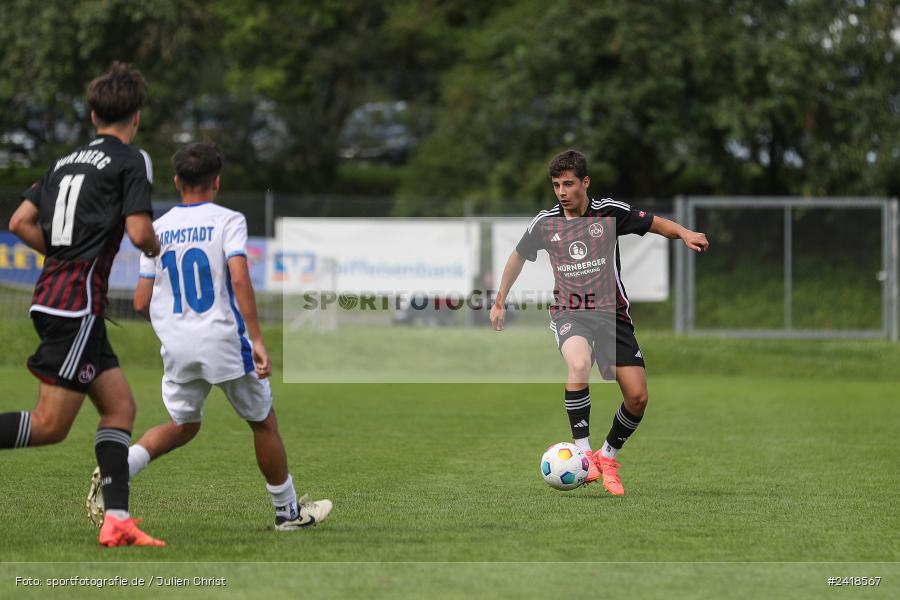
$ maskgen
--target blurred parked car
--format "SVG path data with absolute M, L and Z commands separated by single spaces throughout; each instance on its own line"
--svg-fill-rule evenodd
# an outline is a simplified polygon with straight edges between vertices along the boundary
M 13 167 L 31 167 L 34 161 L 37 142 L 33 137 L 23 130 L 19 129 L 15 129 L 3 133 L 0 137 L 0 168 Z
M 367 103 L 355 109 L 346 120 L 339 137 L 339 155 L 346 160 L 352 160 L 381 162 L 395 165 L 405 163 L 411 150 L 418 144 L 423 127 L 421 115 L 416 113 L 405 101 Z

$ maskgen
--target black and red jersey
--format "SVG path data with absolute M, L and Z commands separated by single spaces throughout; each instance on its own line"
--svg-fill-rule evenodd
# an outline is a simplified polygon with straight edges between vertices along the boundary
M 135 149 L 111 135 L 100 135 L 95 140 L 56 160 L 39 181 L 24 193 L 23 198 L 37 205 L 47 253 L 42 272 L 35 286 L 31 310 L 66 317 L 77 317 L 89 314 L 102 314 L 106 305 L 109 273 L 125 230 L 125 216 L 143 212 L 151 213 L 152 163 L 144 151 Z
M 538 250 L 547 250 L 555 277 L 554 302 L 550 309 L 552 318 L 558 318 L 565 310 L 591 310 L 615 312 L 618 319 L 631 323 L 630 304 L 620 276 L 620 262 L 617 237 L 633 233 L 643 236 L 649 229 L 653 220 L 652 214 L 632 207 L 626 203 L 609 199 L 597 200 L 591 199 L 584 215 L 578 218 L 567 219 L 561 206 L 557 205 L 536 215 L 515 249 L 526 260 L 535 261 Z

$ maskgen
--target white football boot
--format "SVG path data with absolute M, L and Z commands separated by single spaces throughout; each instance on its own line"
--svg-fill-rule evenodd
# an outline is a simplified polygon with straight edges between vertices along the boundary
M 333 508 L 333 503 L 329 500 L 325 499 L 313 502 L 308 500 L 308 496 L 305 493 L 298 501 L 298 514 L 296 518 L 291 520 L 282 517 L 276 516 L 275 525 L 275 530 L 280 531 L 289 531 L 311 527 L 326 519 Z
M 103 523 L 105 511 L 104 499 L 102 494 L 100 468 L 96 467 L 92 474 L 91 478 L 89 491 L 85 502 L 85 506 L 89 519 L 96 527 L 100 528 Z

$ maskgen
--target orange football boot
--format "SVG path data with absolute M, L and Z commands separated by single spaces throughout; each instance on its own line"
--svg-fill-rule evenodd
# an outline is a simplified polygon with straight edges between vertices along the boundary
M 602 475 L 603 484 L 607 491 L 613 495 L 618 496 L 624 495 L 624 489 L 618 474 L 617 470 L 620 466 L 614 459 L 603 457 L 599 451 L 595 455 L 598 467 Z
M 106 514 L 99 536 L 99 544 L 109 547 L 128 546 L 155 546 L 160 547 L 167 545 L 164 541 L 154 538 L 139 529 L 137 525 L 141 520 L 129 518 L 121 520 Z
M 586 450 L 585 454 L 588 460 L 588 473 L 584 483 L 585 485 L 596 481 L 600 476 L 600 471 L 596 462 L 595 455 L 599 458 L 599 451 L 595 453 L 590 450 Z

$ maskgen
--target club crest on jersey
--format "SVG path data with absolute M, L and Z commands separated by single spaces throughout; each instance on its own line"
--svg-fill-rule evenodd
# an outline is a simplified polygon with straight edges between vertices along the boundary
M 592 237 L 597 238 L 601 237 L 603 234 L 603 227 L 598 223 L 592 223 L 589 228 L 589 233 Z
M 581 241 L 578 241 L 571 243 L 568 250 L 570 255 L 573 259 L 579 260 L 585 257 L 587 253 L 587 248 L 585 244 Z
M 561 326 L 559 331 L 559 335 L 565 335 L 571 330 L 572 324 L 570 323 L 566 323 Z
M 90 383 L 94 379 L 96 375 L 96 370 L 94 366 L 89 363 L 85 363 L 81 369 L 78 374 L 78 379 L 80 383 L 86 384 Z

